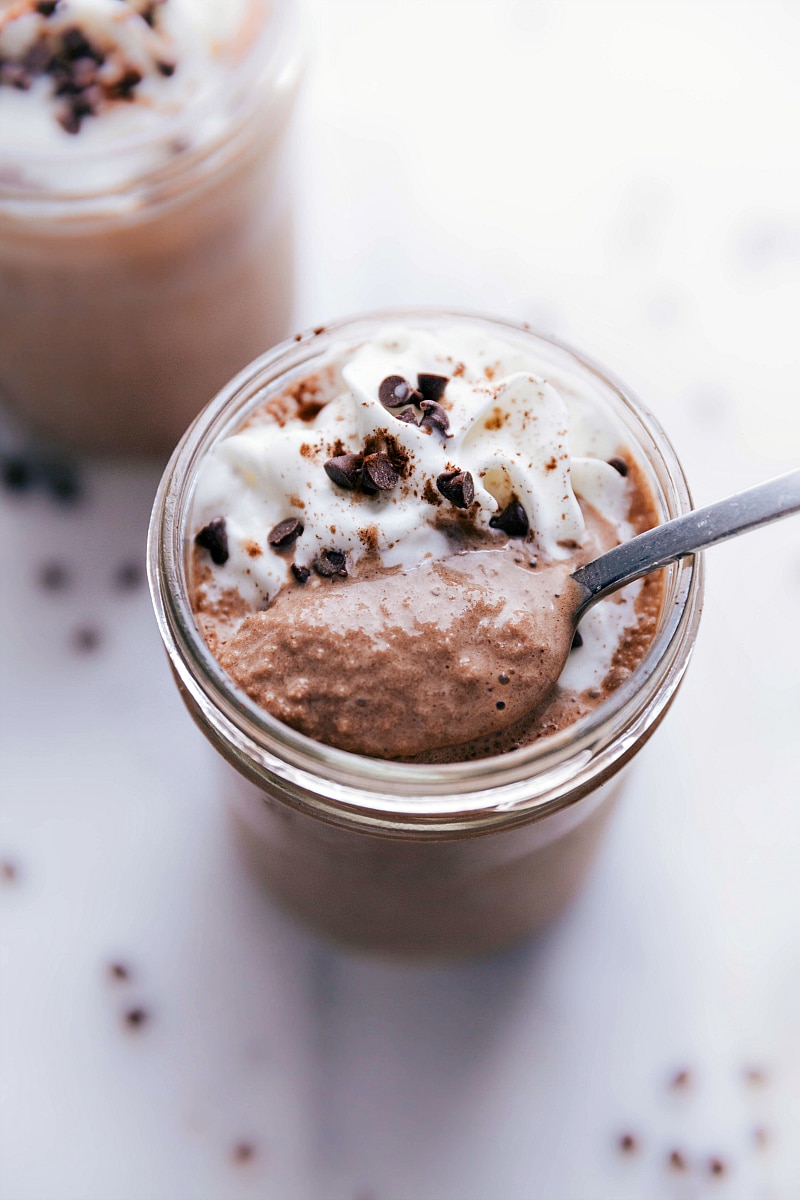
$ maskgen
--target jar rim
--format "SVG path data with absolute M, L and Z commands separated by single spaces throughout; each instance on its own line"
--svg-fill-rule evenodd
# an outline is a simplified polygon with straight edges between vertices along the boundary
M 668 567 L 659 627 L 645 655 L 626 680 L 590 713 L 554 734 L 506 753 L 473 761 L 441 764 L 402 763 L 367 757 L 316 742 L 270 716 L 233 683 L 206 646 L 191 609 L 185 572 L 186 528 L 198 461 L 212 446 L 240 426 L 248 414 L 295 377 L 313 370 L 314 363 L 346 336 L 356 345 L 385 322 L 479 324 L 499 334 L 523 336 L 560 354 L 603 386 L 622 407 L 628 433 L 639 430 L 638 449 L 650 466 L 658 470 L 659 502 L 667 520 L 692 509 L 688 484 L 671 443 L 654 415 L 612 374 L 564 342 L 536 331 L 530 325 L 457 309 L 401 308 L 342 319 L 280 343 L 242 370 L 198 416 L 177 447 L 165 471 L 155 501 L 148 539 L 148 576 L 160 632 L 178 680 L 207 733 L 235 764 L 254 779 L 277 777 L 304 805 L 331 819 L 355 819 L 378 824 L 474 821 L 500 815 L 545 815 L 595 786 L 599 776 L 613 774 L 655 725 L 672 700 L 688 663 L 699 619 L 703 572 L 700 558 L 691 557 Z
M 25 161 L 36 169 L 58 174 L 62 180 L 59 187 L 32 186 L 13 178 L 13 163 L 0 180 L 0 203 L 42 206 L 49 217 L 54 206 L 75 206 L 145 186 L 154 188 L 195 169 L 222 152 L 227 158 L 239 142 L 234 131 L 246 126 L 258 107 L 258 98 L 269 87 L 290 98 L 294 93 L 302 70 L 298 16 L 294 0 L 270 0 L 263 27 L 247 50 L 236 79 L 227 97 L 230 116 L 210 137 L 186 148 L 162 163 L 132 169 L 131 173 L 111 183 L 71 184 L 75 163 L 101 164 L 108 159 L 109 146 L 70 146 L 68 156 L 58 150 L 41 150 L 25 147 Z M 157 132 L 150 129 L 115 139 L 113 150 L 115 157 L 129 156 L 133 162 L 136 155 L 157 145 L 170 146 L 186 140 L 187 131 L 197 127 L 198 122 L 219 100 L 219 90 L 214 90 L 197 103 L 165 116 Z M 9 153 L 0 145 L 0 167 Z

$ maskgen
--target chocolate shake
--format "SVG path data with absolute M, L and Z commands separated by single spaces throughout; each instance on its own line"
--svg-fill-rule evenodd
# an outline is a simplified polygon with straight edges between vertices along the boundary
M 286 142 L 298 75 L 297 41 L 291 0 L 235 0 L 223 6 L 211 0 L 4 0 L 0 5 L 0 399 L 38 433 L 76 448 L 107 453 L 166 453 L 205 402 L 264 345 L 286 333 L 292 304 L 291 194 Z
M 604 413 L 580 411 L 502 342 L 445 328 L 439 333 L 389 326 L 324 379 L 315 374 L 265 405 L 244 430 L 222 442 L 200 471 L 195 498 L 194 607 L 210 648 L 233 680 L 259 705 L 308 737 L 354 753 L 418 761 L 462 761 L 519 747 L 591 710 L 621 680 L 622 643 L 628 672 L 642 659 L 657 624 L 660 580 L 638 584 L 586 618 L 564 684 L 557 684 L 573 639 L 577 589 L 569 573 L 658 519 L 655 501 L 634 456 Z
M 199 724 L 238 772 L 233 800 L 250 854 L 281 901 L 339 940 L 389 953 L 476 953 L 511 941 L 553 916 L 573 894 L 588 864 L 619 785 L 619 771 L 655 728 L 677 687 L 693 640 L 700 584 L 696 564 L 686 562 L 628 588 L 590 609 L 575 636 L 573 571 L 606 549 L 688 506 L 678 467 L 660 430 L 618 388 L 575 356 L 525 330 L 466 316 L 419 314 L 396 321 L 357 321 L 279 348 L 253 367 L 251 380 L 221 395 L 173 459 L 154 513 L 150 566 L 157 612 L 185 700 Z

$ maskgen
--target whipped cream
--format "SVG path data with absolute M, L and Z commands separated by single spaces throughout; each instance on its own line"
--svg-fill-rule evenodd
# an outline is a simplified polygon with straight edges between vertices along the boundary
M 268 0 L 133 0 L 59 0 L 55 7 L 32 0 L 0 0 L 0 105 L 0 168 L 3 182 L 38 188 L 110 188 L 157 166 L 171 154 L 212 140 L 225 131 L 234 72 L 265 25 L 273 4 Z M 179 140 L 166 147 L 146 144 L 172 130 Z M 92 50 L 87 55 L 75 41 L 77 32 Z M 82 59 L 78 76 L 68 74 L 76 57 Z
M 530 527 L 524 554 L 553 561 L 570 559 L 587 535 L 579 499 L 593 506 L 613 527 L 620 541 L 630 538 L 628 483 L 607 460 L 620 452 L 621 432 L 605 411 L 568 378 L 560 389 L 543 377 L 528 351 L 478 332 L 446 327 L 439 332 L 386 326 L 374 340 L 359 347 L 340 368 L 344 388 L 325 403 L 311 422 L 292 417 L 281 424 L 266 413 L 216 446 L 200 467 L 193 504 L 192 533 L 222 516 L 227 524 L 228 556 L 206 585 L 211 600 L 235 589 L 251 611 L 264 607 L 292 580 L 291 567 L 309 568 L 331 549 L 345 554 L 350 575 L 367 556 L 377 556 L 381 566 L 409 571 L 426 561 L 443 559 L 454 553 L 452 525 L 459 521 L 485 533 L 513 499 L 523 506 Z M 571 656 L 570 687 L 589 687 L 603 676 L 623 628 L 634 621 L 635 586 L 588 614 L 581 628 L 588 653 Z M 325 471 L 325 462 L 342 454 L 361 455 L 382 450 L 403 468 L 394 487 L 371 495 L 336 484 Z M 400 418 L 410 410 L 417 422 L 424 415 L 418 403 L 387 409 L 380 397 L 382 381 L 397 375 L 415 386 L 420 373 L 448 377 L 440 402 L 448 428 L 425 428 Z M 455 507 L 440 490 L 436 481 L 454 471 L 469 473 L 474 483 L 474 500 L 466 512 Z M 288 556 L 273 550 L 267 539 L 272 528 L 294 517 L 303 527 Z

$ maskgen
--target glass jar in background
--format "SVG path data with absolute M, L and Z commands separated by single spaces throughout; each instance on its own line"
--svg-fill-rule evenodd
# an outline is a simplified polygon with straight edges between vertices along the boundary
M 36 434 L 80 451 L 107 454 L 168 454 L 195 414 L 237 370 L 290 329 L 293 299 L 292 188 L 290 125 L 303 64 L 298 19 L 293 0 L 246 0 L 238 31 L 240 50 L 226 65 L 223 83 L 183 111 L 168 114 L 150 132 L 86 148 L 78 135 L 46 153 L 21 143 L 8 148 L 0 122 L 0 400 Z
M 187 560 L 193 546 L 189 521 L 198 466 L 215 443 L 237 430 L 255 410 L 295 381 L 325 368 L 373 336 L 386 320 L 431 328 L 442 323 L 470 326 L 530 347 L 536 361 L 570 373 L 612 413 L 651 486 L 662 521 L 678 516 L 692 508 L 685 477 L 666 435 L 643 405 L 605 372 L 572 351 L 521 326 L 465 314 L 402 311 L 343 322 L 279 346 L 240 373 L 194 423 L 175 452 L 162 481 L 151 521 L 148 569 L 158 623 L 181 694 L 197 725 L 229 765 L 226 793 L 247 854 L 279 901 L 314 927 L 342 943 L 386 954 L 459 956 L 492 951 L 521 938 L 559 913 L 575 894 L 587 870 L 624 779 L 623 769 L 645 744 L 668 709 L 686 669 L 697 632 L 702 596 L 702 564 L 695 558 L 665 568 L 663 601 L 654 640 L 630 677 L 589 714 L 560 732 L 512 752 L 476 761 L 442 765 L 403 764 L 363 757 L 312 741 L 255 706 L 231 681 L 210 653 L 194 620 L 188 588 Z

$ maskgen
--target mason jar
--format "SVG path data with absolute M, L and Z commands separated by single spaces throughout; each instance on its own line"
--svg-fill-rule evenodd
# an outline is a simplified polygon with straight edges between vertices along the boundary
M 236 371 L 289 330 L 293 301 L 291 121 L 303 60 L 296 5 L 290 0 L 249 0 L 241 56 L 226 67 L 223 84 L 159 122 L 156 131 L 86 148 L 78 135 L 47 154 L 25 144 L 8 147 L 11 130 L 0 131 L 0 400 L 37 435 L 83 452 L 168 455 L 190 421 Z
M 199 416 L 178 446 L 162 480 L 153 511 L 148 549 L 150 586 L 159 627 L 179 690 L 193 719 L 230 768 L 220 783 L 248 858 L 281 904 L 338 942 L 388 955 L 459 956 L 490 952 L 523 937 L 558 914 L 576 893 L 595 854 L 603 828 L 626 779 L 626 769 L 654 732 L 672 702 L 690 659 L 701 611 L 702 563 L 693 557 L 665 568 L 663 600 L 653 642 L 628 678 L 588 715 L 531 745 L 482 760 L 439 765 L 395 762 L 360 756 L 310 740 L 257 707 L 226 675 L 206 646 L 193 616 L 187 571 L 193 544 L 190 517 L 198 468 L 210 450 L 268 400 L 302 378 L 341 361 L 389 320 L 419 327 L 468 326 L 529 349 L 539 374 L 564 372 L 610 412 L 651 487 L 661 522 L 691 510 L 688 486 L 671 444 L 650 411 L 622 384 L 584 356 L 523 326 L 468 314 L 419 311 L 387 313 L 345 321 L 278 346 L 242 371 Z

